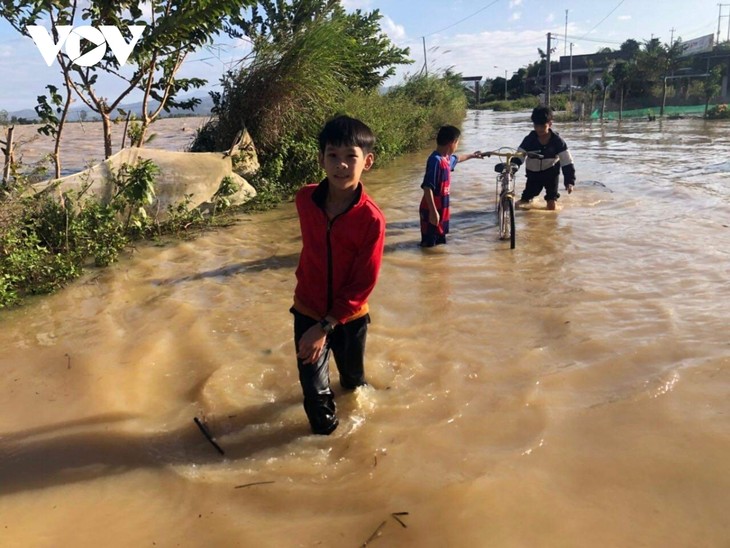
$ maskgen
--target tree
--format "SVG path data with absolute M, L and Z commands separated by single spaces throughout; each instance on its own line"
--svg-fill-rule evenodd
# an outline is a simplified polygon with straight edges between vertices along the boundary
M 641 49 L 641 44 L 637 41 L 633 39 L 629 39 L 621 44 L 619 51 L 625 55 L 624 59 L 628 61 L 635 61 Z
M 89 67 L 77 66 L 65 51 L 59 51 L 57 58 L 66 83 L 87 107 L 99 115 L 103 125 L 105 158 L 112 155 L 111 128 L 113 114 L 124 99 L 136 89 L 143 91 L 142 142 L 147 127 L 163 112 L 173 108 L 192 109 L 200 100 L 179 100 L 177 94 L 203 86 L 206 82 L 197 78 L 182 79 L 176 76 L 186 56 L 211 40 L 214 35 L 222 29 L 227 18 L 254 4 L 256 0 L 149 0 L 150 20 L 146 20 L 138 2 L 129 0 L 114 2 L 106 0 L 92 0 L 81 7 L 77 0 L 11 0 L 0 4 L 0 14 L 21 34 L 29 36 L 27 27 L 45 20 L 49 20 L 54 40 L 58 42 L 58 25 L 75 25 L 81 21 L 92 26 L 111 25 L 130 35 L 129 28 L 134 25 L 146 25 L 145 31 L 128 59 L 134 68 L 131 74 L 120 65 L 110 48 L 96 65 Z M 114 99 L 101 96 L 96 90 L 101 75 L 112 76 L 122 81 L 122 89 Z M 157 107 L 152 107 L 152 100 L 158 101 Z M 92 47 L 84 47 L 82 53 L 87 52 Z
M 366 91 L 375 90 L 394 74 L 396 65 L 410 64 L 409 48 L 396 48 L 380 27 L 382 16 L 378 9 L 368 13 L 357 10 L 350 14 L 346 13 L 339 0 L 292 0 L 291 4 L 279 0 L 262 0 L 252 10 L 249 18 L 240 14 L 231 18 L 225 29 L 230 36 L 236 38 L 249 38 L 256 52 L 272 47 L 281 47 L 292 42 L 298 34 L 308 32 L 321 23 L 339 21 L 348 37 L 342 61 L 349 76 L 347 85 L 350 89 Z
M 395 74 L 395 66 L 400 65 L 410 64 L 414 61 L 408 58 L 410 48 L 399 48 L 393 45 L 390 40 L 381 30 L 380 23 L 382 16 L 378 10 L 368 13 L 364 13 L 359 9 L 349 15 L 342 12 L 338 15 L 344 18 L 346 30 L 351 39 L 350 44 L 355 54 L 351 71 L 354 79 L 350 82 L 351 88 L 367 91 L 377 90 L 386 80 Z
M 213 94 L 217 118 L 217 147 L 226 147 L 240 129 L 247 128 L 263 153 L 277 147 L 285 135 L 310 124 L 306 131 L 315 131 L 322 121 L 321 117 L 351 91 L 373 92 L 393 73 L 395 65 L 411 63 L 407 49 L 396 48 L 382 32 L 378 23 L 382 17 L 377 9 L 370 14 L 359 11 L 346 14 L 339 0 L 294 0 L 290 3 L 279 0 L 264 0 L 252 9 L 250 19 L 239 14 L 232 18 L 224 29 L 231 37 L 248 38 L 254 46 L 253 55 L 241 60 L 242 67 L 226 74 L 222 80 L 223 93 Z
M 619 120 L 622 120 L 623 114 L 623 107 L 625 92 L 631 78 L 631 64 L 625 61 L 618 61 L 611 71 L 611 75 L 618 90 L 619 94 Z
M 491 85 L 488 93 L 496 99 L 501 98 L 507 99 L 506 98 L 507 82 L 505 78 L 501 76 L 497 76 L 491 80 Z
M 319 168 L 312 160 L 317 152 L 312 136 L 317 134 L 326 118 L 346 109 L 348 101 L 358 98 L 368 101 L 379 93 L 378 88 L 393 71 L 394 65 L 411 63 L 407 49 L 395 48 L 379 27 L 380 13 L 345 12 L 339 0 L 264 0 L 251 10 L 251 16 L 234 16 L 224 30 L 231 36 L 250 40 L 254 50 L 243 58 L 235 70 L 228 71 L 221 80 L 222 91 L 211 93 L 214 104 L 214 117 L 198 134 L 190 150 L 227 150 L 240 131 L 247 130 L 255 143 L 261 167 L 252 183 L 257 189 L 276 193 L 287 192 L 301 183 L 319 176 Z
M 720 93 L 722 86 L 722 67 L 718 65 L 709 71 L 709 73 L 704 82 L 703 89 L 705 97 L 705 105 L 704 116 L 707 117 L 710 102 L 712 98 Z
M 46 85 L 49 97 L 45 95 L 41 95 L 37 97 L 38 105 L 34 108 L 40 120 L 43 125 L 38 128 L 38 132 L 48 136 L 53 136 L 54 140 L 54 150 L 51 155 L 55 166 L 55 178 L 60 178 L 61 174 L 61 167 L 60 148 L 62 132 L 67 118 L 72 98 L 70 86 L 67 83 L 65 100 L 58 90 L 54 85 Z M 56 115 L 60 114 L 60 118 Z
M 545 87 L 544 83 L 546 72 L 546 53 L 540 48 L 538 48 L 538 53 L 540 60 L 529 64 L 525 70 L 524 76 L 526 87 L 528 88 L 527 92 L 533 94 L 538 94 L 545 91 Z
M 260 0 L 253 5 L 250 15 L 239 13 L 231 17 L 224 27 L 225 32 L 233 38 L 248 39 L 252 43 L 254 50 L 258 50 L 270 44 L 282 44 L 291 41 L 294 35 L 310 28 L 313 24 L 334 13 L 340 6 L 340 0 L 295 0 L 289 3 L 278 0 Z
M 680 65 L 682 52 L 685 50 L 680 38 L 669 47 L 664 47 L 664 54 L 659 57 L 662 63 L 664 70 L 663 78 L 662 101 L 660 112 L 660 116 L 663 116 L 665 108 L 668 84 L 668 79 L 673 75 L 675 71 Z
M 607 97 L 609 88 L 613 85 L 614 81 L 614 77 L 612 73 L 613 63 L 603 72 L 601 84 L 602 96 L 602 102 L 600 115 L 600 119 L 603 120 L 605 111 Z
M 38 103 L 35 109 L 43 125 L 37 131 L 54 138 L 54 150 L 51 155 L 54 165 L 56 178 L 60 177 L 61 171 L 60 145 L 64 126 L 72 99 L 71 85 L 66 60 L 59 55 L 59 60 L 64 78 L 65 98 L 58 93 L 58 87 L 51 85 L 45 86 L 49 93 L 50 99 L 45 95 L 36 96 Z M 19 33 L 29 36 L 27 26 L 36 24 L 41 17 L 45 14 L 50 21 L 54 42 L 59 42 L 57 24 L 69 24 L 69 15 L 75 8 L 75 3 L 70 0 L 59 0 L 46 3 L 37 1 L 5 2 L 0 6 L 0 13 Z
M 647 96 L 652 94 L 652 89 L 658 86 L 660 79 L 663 75 L 663 63 L 664 49 L 657 38 L 644 42 L 643 49 L 637 55 L 634 76 L 631 83 L 632 91 L 640 96 Z

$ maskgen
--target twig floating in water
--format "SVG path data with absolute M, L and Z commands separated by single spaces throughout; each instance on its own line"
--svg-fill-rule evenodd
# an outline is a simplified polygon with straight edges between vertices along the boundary
M 385 526 L 386 522 L 387 521 L 383 521 L 376 529 L 371 535 L 361 546 L 361 548 L 365 548 L 368 544 L 378 536 L 379 536 L 381 529 Z
M 71 358 L 69 354 L 67 353 L 66 352 L 65 356 L 67 359 L 67 369 L 71 370 Z
M 403 528 L 407 528 L 407 526 L 400 518 L 400 516 L 406 516 L 410 514 L 407 512 L 393 512 L 395 513 L 391 513 L 391 515 Z
M 246 488 L 249 487 L 258 485 L 271 484 L 275 483 L 275 481 L 262 481 L 258 482 L 254 482 L 235 486 L 234 489 Z
M 225 455 L 224 451 L 215 441 L 205 425 L 196 417 L 193 418 L 195 423 L 206 438 L 215 448 L 221 455 Z

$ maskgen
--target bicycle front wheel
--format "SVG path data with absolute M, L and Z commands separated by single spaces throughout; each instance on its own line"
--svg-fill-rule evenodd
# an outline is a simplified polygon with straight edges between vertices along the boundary
M 507 200 L 508 204 L 509 217 L 510 235 L 510 248 L 514 250 L 516 243 L 515 216 L 514 207 L 514 199 L 511 197 Z
M 510 239 L 510 248 L 514 250 L 516 243 L 515 218 L 514 211 L 514 203 L 511 196 L 504 196 L 500 202 L 498 209 L 499 231 L 500 239 L 505 240 Z

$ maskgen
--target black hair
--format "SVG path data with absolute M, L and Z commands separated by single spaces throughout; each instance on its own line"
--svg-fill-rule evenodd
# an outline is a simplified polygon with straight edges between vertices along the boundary
M 540 105 L 533 110 L 531 115 L 531 119 L 534 124 L 541 125 L 547 124 L 548 122 L 552 121 L 553 117 L 553 112 L 552 108 L 544 105 Z
M 444 146 L 456 141 L 460 138 L 461 132 L 457 127 L 449 125 L 445 125 L 440 128 L 437 135 L 436 141 L 438 146 Z
M 328 121 L 323 128 L 318 137 L 320 152 L 324 153 L 325 149 L 328 144 L 335 146 L 356 146 L 362 149 L 365 154 L 372 152 L 375 144 L 375 136 L 371 129 L 360 120 L 344 115 L 340 115 Z

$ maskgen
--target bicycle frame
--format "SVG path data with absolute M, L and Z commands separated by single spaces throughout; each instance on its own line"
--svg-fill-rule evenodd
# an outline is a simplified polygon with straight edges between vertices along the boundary
M 514 210 L 516 172 L 519 168 L 519 164 L 513 164 L 512 160 L 517 157 L 521 160 L 527 157 L 542 158 L 540 154 L 518 150 L 506 147 L 497 150 L 482 153 L 483 156 L 496 156 L 503 160 L 501 170 L 497 176 L 496 184 L 496 207 L 498 219 L 499 237 L 503 240 L 510 239 L 510 248 L 514 250 L 516 243 L 516 232 Z
M 515 173 L 509 168 L 505 168 L 497 175 L 496 179 L 495 204 L 495 210 L 499 208 L 499 203 L 506 198 L 514 199 L 516 182 Z M 506 161 L 504 165 L 508 165 Z

